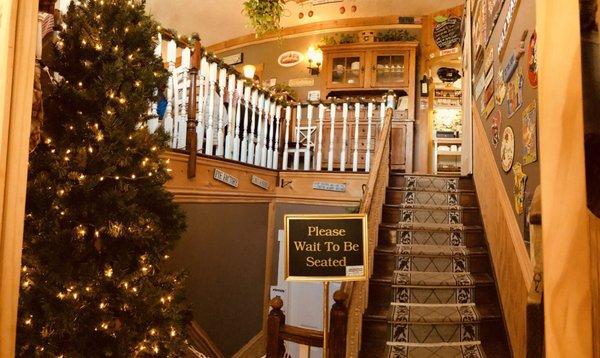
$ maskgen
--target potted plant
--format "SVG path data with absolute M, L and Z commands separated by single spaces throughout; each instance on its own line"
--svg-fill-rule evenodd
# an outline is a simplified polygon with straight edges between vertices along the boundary
M 256 37 L 260 37 L 270 32 L 277 31 L 280 29 L 280 20 L 284 10 L 284 0 L 248 0 L 244 2 L 243 13 L 250 19 L 250 26 L 255 30 Z

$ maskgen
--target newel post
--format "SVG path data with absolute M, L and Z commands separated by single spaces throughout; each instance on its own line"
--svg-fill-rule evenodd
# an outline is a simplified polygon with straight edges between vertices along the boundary
M 347 333 L 348 311 L 346 306 L 347 294 L 341 290 L 339 290 L 334 293 L 333 298 L 335 302 L 332 307 L 330 315 L 329 351 L 328 358 L 345 358 L 346 354 L 346 339 Z
M 187 177 L 191 179 L 196 176 L 196 169 L 197 149 L 198 147 L 196 130 L 197 126 L 197 100 L 196 87 L 198 70 L 200 66 L 201 51 L 202 52 L 200 40 L 196 39 L 193 53 L 191 58 L 189 71 L 190 81 L 188 101 L 188 110 L 186 144 L 186 148 L 189 153 L 187 172 Z
M 285 347 L 283 339 L 280 338 L 280 330 L 285 324 L 285 316 L 281 309 L 283 306 L 283 302 L 279 295 L 270 300 L 271 309 L 267 321 L 267 341 L 266 358 L 280 358 L 284 356 L 285 352 Z

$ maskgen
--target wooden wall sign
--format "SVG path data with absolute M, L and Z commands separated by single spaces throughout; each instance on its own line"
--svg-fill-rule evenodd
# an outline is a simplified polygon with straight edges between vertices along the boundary
M 337 183 L 317 182 L 313 182 L 313 189 L 316 190 L 320 190 L 338 192 L 346 192 L 346 185 L 341 183 Z
M 219 169 L 214 169 L 213 178 L 214 179 L 221 182 L 226 184 L 227 185 L 237 188 L 239 185 L 239 180 L 235 177 Z
M 509 0 L 508 11 L 505 19 L 503 25 L 497 47 L 497 52 L 500 59 L 502 58 L 512 27 L 516 13 L 520 0 Z
M 285 237 L 286 241 L 285 268 L 285 278 L 289 281 L 362 281 L 368 279 L 368 245 L 367 216 L 363 214 L 346 214 L 342 215 L 285 215 Z
M 278 58 L 278 64 L 283 67 L 292 67 L 302 62 L 304 58 L 304 56 L 301 52 L 295 51 L 289 51 L 282 53 Z
M 288 85 L 295 88 L 300 87 L 311 87 L 315 85 L 315 81 L 314 78 L 293 78 L 295 79 L 291 79 L 288 81 Z
M 457 17 L 451 17 L 446 20 L 440 23 L 436 24 L 433 33 L 434 40 L 440 50 L 450 49 L 454 47 L 460 43 L 461 37 L 461 32 L 462 20 Z
M 269 182 L 255 175 L 252 175 L 251 178 L 251 183 L 263 189 L 268 190 L 269 188 Z

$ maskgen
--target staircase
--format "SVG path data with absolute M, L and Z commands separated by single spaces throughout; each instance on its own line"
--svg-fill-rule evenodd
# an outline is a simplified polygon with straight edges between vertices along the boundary
M 369 292 L 369 304 L 363 319 L 361 357 L 405 358 L 451 357 L 510 357 L 490 261 L 472 178 L 443 176 L 422 176 L 391 173 L 383 211 Z

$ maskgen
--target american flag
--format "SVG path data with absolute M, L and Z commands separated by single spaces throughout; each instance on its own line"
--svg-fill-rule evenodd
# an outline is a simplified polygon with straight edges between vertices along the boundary
M 54 25 L 54 16 L 51 14 L 42 12 L 38 15 L 41 20 L 42 27 L 41 34 L 42 38 L 43 38 L 48 34 L 53 31 Z

